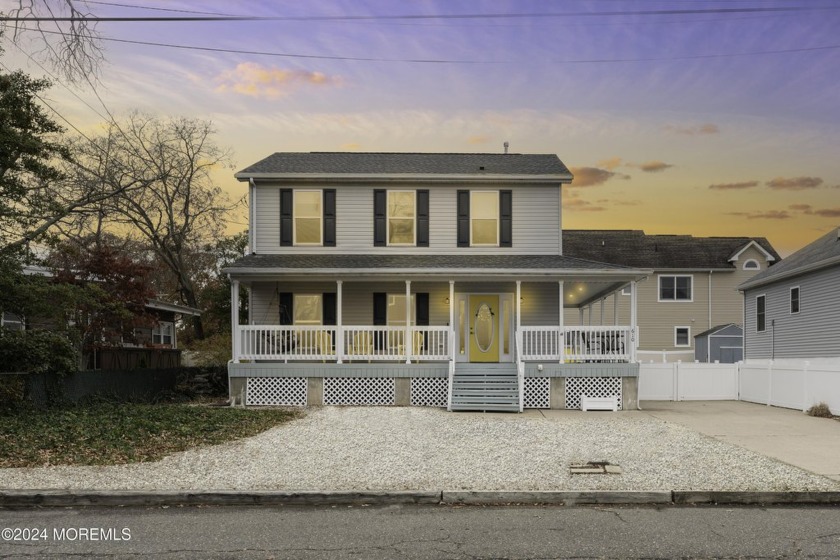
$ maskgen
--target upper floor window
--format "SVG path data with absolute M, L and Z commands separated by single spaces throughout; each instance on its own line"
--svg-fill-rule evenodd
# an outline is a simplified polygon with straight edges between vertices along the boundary
M 800 289 L 798 286 L 790 289 L 790 313 L 793 314 L 799 313 L 800 309 Z
M 304 245 L 335 246 L 336 230 L 336 189 L 313 190 L 309 189 L 280 189 L 280 246 Z
M 321 190 L 311 191 L 295 190 L 294 195 L 294 245 L 322 245 L 322 194 Z
M 407 191 L 379 189 L 373 189 L 373 206 L 374 246 L 408 246 L 429 247 L 429 189 L 422 189 Z
M 388 217 L 387 224 L 389 245 L 414 245 L 416 236 L 416 202 L 415 191 L 387 191 L 388 205 Z
M 659 276 L 659 301 L 693 301 L 692 284 L 692 276 L 688 275 L 674 275 L 670 276 Z
M 750 259 L 746 261 L 745 261 L 743 265 L 743 269 L 746 270 L 756 270 L 760 269 L 760 266 L 758 262 L 754 259 Z
M 481 191 L 459 190 L 457 194 L 457 247 L 483 246 L 512 247 L 512 190 L 492 191 Z
M 490 192 L 472 191 L 470 204 L 471 214 L 471 245 L 489 245 L 494 246 L 498 245 L 499 239 L 499 197 L 498 192 Z
M 762 332 L 766 330 L 766 295 L 761 295 L 756 297 L 756 332 Z

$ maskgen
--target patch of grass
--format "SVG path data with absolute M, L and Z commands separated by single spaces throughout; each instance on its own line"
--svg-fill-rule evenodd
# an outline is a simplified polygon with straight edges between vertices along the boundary
M 87 404 L 47 409 L 26 407 L 0 412 L 0 468 L 60 465 L 106 465 L 159 460 L 167 455 L 195 447 L 215 444 L 255 435 L 276 425 L 299 417 L 300 412 L 286 409 L 245 409 L 178 403 L 142 404 L 130 403 L 92 402 Z
M 807 414 L 810 416 L 826 418 L 832 418 L 833 416 L 829 407 L 825 402 L 821 402 L 814 405 L 807 410 Z

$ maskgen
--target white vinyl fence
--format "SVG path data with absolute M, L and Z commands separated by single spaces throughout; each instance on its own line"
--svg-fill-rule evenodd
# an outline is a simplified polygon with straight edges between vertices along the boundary
M 752 361 L 733 364 L 680 363 L 640 363 L 639 382 L 639 400 L 740 400 L 789 408 L 806 410 L 816 403 L 825 402 L 835 414 L 840 413 L 840 359 L 817 359 L 808 361 L 800 360 Z

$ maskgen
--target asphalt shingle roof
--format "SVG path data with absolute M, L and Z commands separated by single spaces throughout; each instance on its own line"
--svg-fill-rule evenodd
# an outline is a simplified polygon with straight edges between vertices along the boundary
M 351 152 L 311 152 L 307 153 L 277 152 L 235 174 L 239 178 L 245 178 L 257 174 L 338 174 L 361 175 L 397 175 L 410 174 L 433 175 L 439 174 L 472 175 L 484 174 L 493 175 L 571 175 L 568 169 L 555 154 L 448 153 L 373 153 Z
M 742 285 L 741 287 L 752 287 L 769 283 L 781 278 L 792 276 L 818 266 L 824 261 L 828 265 L 832 263 L 840 264 L 840 228 L 833 228 L 830 232 L 787 257 L 778 264 L 756 275 Z
M 402 270 L 411 269 L 424 270 L 447 269 L 451 270 L 492 269 L 510 270 L 514 273 L 518 270 L 612 270 L 633 272 L 629 268 L 618 265 L 589 261 L 566 256 L 552 255 L 379 255 L 366 254 L 354 255 L 299 254 L 291 255 L 269 254 L 252 254 L 238 260 L 229 266 L 227 270 L 236 269 L 282 270 L 320 269 L 324 270 L 369 269 L 381 270 L 386 273 L 388 269 Z
M 766 239 L 762 237 L 695 237 L 688 235 L 648 235 L 640 230 L 563 230 L 562 235 L 563 255 L 585 259 L 613 263 L 636 268 L 659 269 L 716 269 L 735 268 L 729 259 L 741 249 L 752 241 L 757 243 L 775 258 L 777 263 L 781 258 Z

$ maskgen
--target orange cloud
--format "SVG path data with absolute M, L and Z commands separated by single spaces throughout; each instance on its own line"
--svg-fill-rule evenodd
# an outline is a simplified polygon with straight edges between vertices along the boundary
M 483 135 L 474 135 L 467 138 L 467 142 L 472 145 L 486 144 L 490 141 L 490 137 Z
M 594 212 L 603 211 L 606 209 L 601 206 L 596 206 L 589 202 L 579 198 L 572 198 L 564 201 L 563 208 L 575 211 L 583 211 Z
M 660 161 L 651 161 L 636 165 L 638 168 L 645 172 L 660 172 L 675 166 L 670 164 Z
M 622 164 L 622 158 L 618 157 L 612 157 L 604 160 L 598 161 L 597 165 L 610 171 L 611 171 L 618 167 Z
M 803 190 L 817 188 L 823 184 L 823 179 L 816 177 L 808 177 L 786 178 L 777 177 L 767 182 L 766 185 L 772 189 L 779 190 Z
M 231 92 L 252 97 L 276 98 L 284 96 L 301 87 L 312 87 L 339 86 L 342 82 L 339 76 L 328 76 L 319 72 L 264 67 L 256 63 L 241 63 L 234 69 L 225 71 L 217 76 L 216 80 L 219 84 L 216 89 L 217 92 Z
M 828 209 L 813 210 L 806 212 L 809 214 L 827 218 L 840 218 L 840 208 L 830 208 Z
M 593 167 L 574 167 L 570 169 L 574 175 L 574 179 L 570 186 L 575 187 L 582 187 L 600 185 L 615 177 L 629 180 L 629 176 L 599 168 Z
M 812 206 L 808 204 L 793 204 L 788 207 L 789 209 L 797 211 L 809 212 L 812 208 Z
M 767 210 L 769 211 L 749 212 L 729 212 L 728 215 L 740 216 L 749 219 L 760 219 L 783 220 L 793 218 L 786 210 Z
M 746 181 L 746 182 L 715 184 L 709 185 L 708 189 L 719 190 L 739 190 L 751 188 L 758 186 L 759 182 L 757 181 Z
M 720 131 L 717 125 L 709 123 L 699 125 L 686 127 L 684 126 L 669 125 L 665 127 L 666 130 L 676 134 L 693 136 L 702 135 L 718 134 Z

